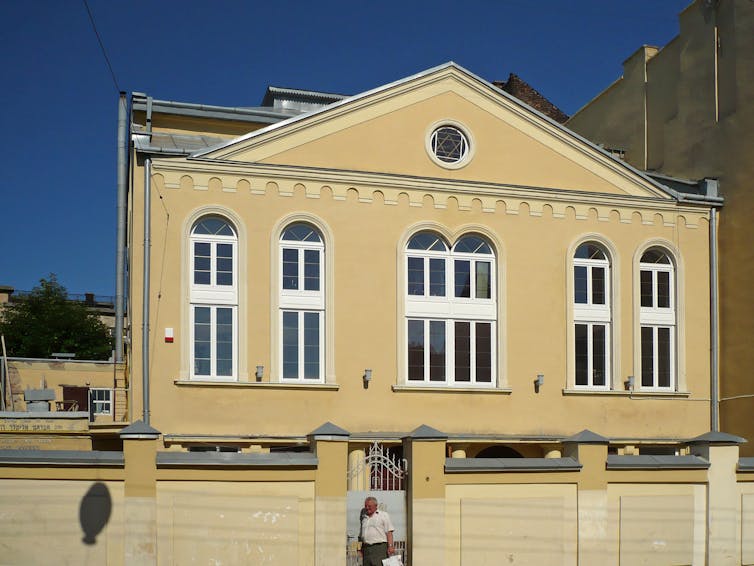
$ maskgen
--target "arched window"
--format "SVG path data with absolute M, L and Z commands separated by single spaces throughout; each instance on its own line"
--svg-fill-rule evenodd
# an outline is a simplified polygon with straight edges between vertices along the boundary
M 467 235 L 459 239 L 451 250 L 441 236 L 433 232 L 425 231 L 415 234 L 409 241 L 406 248 L 407 286 L 406 290 L 407 380 L 408 384 L 493 386 L 495 382 L 496 305 L 494 284 L 495 256 L 489 244 L 479 236 Z
M 237 375 L 237 352 L 238 348 L 237 325 L 238 285 L 237 278 L 237 234 L 229 222 L 220 216 L 204 216 L 193 225 L 190 236 L 191 281 L 190 285 L 191 321 L 191 377 L 198 379 L 235 379 Z
M 283 380 L 322 381 L 324 376 L 324 312 L 325 308 L 324 245 L 320 232 L 308 223 L 294 223 L 284 228 L 280 240 L 280 327 L 282 331 L 280 358 Z
M 606 389 L 610 388 L 611 303 L 611 268 L 609 258 L 605 250 L 598 243 L 586 242 L 577 247 L 573 260 L 574 293 L 573 302 L 575 373 L 575 387 Z
M 641 361 L 641 388 L 673 389 L 675 385 L 675 351 L 676 335 L 675 286 L 674 267 L 669 255 L 665 250 L 658 248 L 649 248 L 640 258 L 640 307 Z

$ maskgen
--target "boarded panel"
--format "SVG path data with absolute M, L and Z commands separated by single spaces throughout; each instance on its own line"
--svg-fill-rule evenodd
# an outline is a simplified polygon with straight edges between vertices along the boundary
M 534 566 L 566 564 L 566 540 L 565 499 L 560 497 L 541 498 L 461 499 L 461 565 L 466 566 L 497 566 L 503 564 L 530 565 Z
M 694 527 L 694 496 L 621 496 L 620 501 L 620 566 L 638 565 L 647 566 L 692 565 L 693 555 Z
M 32 564 L 36 565 L 97 564 L 119 563 L 116 557 L 122 557 L 122 485 L 108 482 L 45 480 L 0 480 L 0 564 Z
M 299 499 L 289 496 L 223 495 L 197 491 L 173 494 L 168 498 L 169 512 L 161 515 L 163 522 L 158 526 L 163 536 L 167 536 L 171 549 L 172 560 L 160 562 L 176 564 L 238 564 L 257 565 L 302 563 L 299 554 Z
M 742 564 L 747 565 L 754 565 L 754 494 L 743 494 L 742 499 Z

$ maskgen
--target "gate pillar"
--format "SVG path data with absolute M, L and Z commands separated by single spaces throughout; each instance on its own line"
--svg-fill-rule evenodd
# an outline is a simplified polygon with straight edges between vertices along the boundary
M 350 435 L 347 431 L 329 422 L 318 428 L 309 435 L 310 444 L 318 460 L 315 484 L 315 542 L 315 566 L 346 565 L 346 557 L 343 551 L 346 529 L 346 502 L 347 488 L 346 475 L 348 463 L 348 442 Z
M 409 564 L 442 566 L 445 562 L 445 477 L 444 470 L 447 435 L 426 425 L 421 425 L 404 439 L 404 454 L 409 461 L 407 497 L 408 517 Z
M 137 421 L 120 431 L 120 437 L 123 441 L 124 465 L 124 493 L 125 531 L 124 536 L 125 564 L 143 566 L 157 565 L 157 527 L 156 514 L 157 470 L 156 461 L 158 441 L 161 433 L 155 429 L 141 421 Z

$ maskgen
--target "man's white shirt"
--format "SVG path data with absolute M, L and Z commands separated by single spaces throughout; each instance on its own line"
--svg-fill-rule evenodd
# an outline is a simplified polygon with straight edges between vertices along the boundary
M 362 521 L 362 532 L 363 542 L 367 544 L 374 544 L 387 542 L 387 533 L 395 530 L 388 512 L 376 510 L 372 516 L 365 515 Z

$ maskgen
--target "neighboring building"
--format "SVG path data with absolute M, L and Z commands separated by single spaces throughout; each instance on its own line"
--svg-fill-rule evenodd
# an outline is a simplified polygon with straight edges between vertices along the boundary
M 754 421 L 750 418 L 754 405 L 754 384 L 750 369 L 754 364 L 754 306 L 751 289 L 754 272 L 754 249 L 751 245 L 754 196 L 751 188 L 754 172 L 754 108 L 751 103 L 754 98 L 754 3 L 749 0 L 696 0 L 679 15 L 680 34 L 663 48 L 643 46 L 624 62 L 624 75 L 576 113 L 567 123 L 568 127 L 619 155 L 635 167 L 662 175 L 690 179 L 716 176 L 725 204 L 719 222 L 720 338 L 720 429 L 746 437 L 751 441 L 741 448 L 744 453 L 754 456 Z
M 48 359 L 14 357 L 2 347 L 0 351 L 0 449 L 38 449 L 42 450 L 119 448 L 123 445 L 117 434 L 131 421 L 128 400 L 128 387 L 125 364 L 113 362 L 78 359 L 75 352 L 56 352 Z M 87 293 L 67 295 L 68 301 L 82 303 L 113 331 L 115 325 L 114 298 Z M 13 307 L 31 292 L 17 290 L 10 286 L 0 286 L 0 310 Z
M 113 333 L 115 324 L 115 312 L 114 297 L 97 295 L 93 293 L 86 293 L 82 294 L 68 294 L 67 299 L 72 302 L 77 302 L 86 306 L 88 310 L 95 313 L 103 324 L 105 324 Z M 31 293 L 30 291 L 18 290 L 11 286 L 6 286 L 0 285 L 0 310 L 12 305 Z
M 520 100 L 544 115 L 561 124 L 566 122 L 569 117 L 562 111 L 529 84 L 514 73 L 510 73 L 507 81 L 493 81 L 493 85 Z

